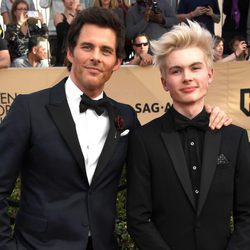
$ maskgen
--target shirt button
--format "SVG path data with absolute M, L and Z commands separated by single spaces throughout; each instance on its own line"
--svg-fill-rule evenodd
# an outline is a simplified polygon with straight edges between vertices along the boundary
M 199 190 L 196 189 L 195 192 L 195 194 L 199 194 Z
M 190 143 L 191 146 L 194 146 L 195 144 L 192 140 Z
M 197 166 L 193 166 L 192 168 L 194 171 L 197 170 Z

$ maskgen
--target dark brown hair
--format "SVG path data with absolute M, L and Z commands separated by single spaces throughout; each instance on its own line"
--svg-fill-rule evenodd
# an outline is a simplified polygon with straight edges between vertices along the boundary
M 125 34 L 124 28 L 118 17 L 110 10 L 100 7 L 91 7 L 86 9 L 79 12 L 73 20 L 70 26 L 70 28 L 68 32 L 67 41 L 67 46 L 72 54 L 77 43 L 78 37 L 79 39 L 80 32 L 84 24 L 91 24 L 99 26 L 99 27 L 108 28 L 112 29 L 115 32 L 116 36 L 116 56 L 121 58 L 124 46 Z
M 15 0 L 13 4 L 11 9 L 11 13 L 12 23 L 16 24 L 17 22 L 17 21 L 15 14 L 16 9 L 17 11 L 17 6 L 21 3 L 25 4 L 27 8 L 27 10 L 29 10 L 29 6 L 27 2 L 28 1 L 22 0 Z
M 216 35 L 212 38 L 214 38 L 214 48 L 222 41 L 224 45 L 224 39 L 221 37 L 217 35 Z
M 148 43 L 149 41 L 149 37 L 144 33 L 140 33 L 138 34 L 133 38 L 131 42 L 133 43 L 131 44 L 135 44 L 135 40 L 139 37 L 146 37 Z

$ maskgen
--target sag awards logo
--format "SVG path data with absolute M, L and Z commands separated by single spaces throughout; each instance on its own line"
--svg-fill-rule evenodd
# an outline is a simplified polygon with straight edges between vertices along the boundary
M 1 123 L 7 113 L 8 112 L 13 101 L 17 95 L 17 93 L 12 94 L 8 93 L 0 92 L 0 123 Z
M 240 108 L 243 113 L 247 116 L 250 116 L 250 88 L 246 89 L 241 89 L 240 92 Z

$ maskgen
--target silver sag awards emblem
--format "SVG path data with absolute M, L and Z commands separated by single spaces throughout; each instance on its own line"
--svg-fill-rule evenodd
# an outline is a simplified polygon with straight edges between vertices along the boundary
M 247 116 L 250 116 L 250 88 L 246 89 L 241 89 L 240 92 L 240 108 L 243 113 Z

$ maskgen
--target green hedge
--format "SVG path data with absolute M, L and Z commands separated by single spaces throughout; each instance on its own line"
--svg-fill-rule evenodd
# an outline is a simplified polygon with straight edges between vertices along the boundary
M 126 214 L 126 196 L 127 192 L 125 187 L 123 190 L 118 193 L 116 207 L 117 205 L 117 215 L 116 232 L 118 240 L 119 245 L 121 250 L 135 250 L 137 249 L 134 244 L 127 231 Z M 122 186 L 122 187 L 126 185 L 126 169 L 125 166 L 121 177 L 120 186 Z

